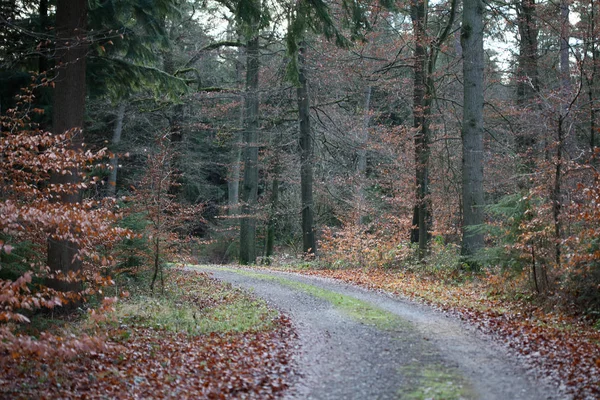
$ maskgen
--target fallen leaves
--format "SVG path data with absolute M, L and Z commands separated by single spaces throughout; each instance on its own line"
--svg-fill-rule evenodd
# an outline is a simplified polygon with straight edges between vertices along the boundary
M 23 336 L 11 336 L 14 343 L 2 342 L 0 348 L 0 398 L 23 399 L 53 399 L 57 398 L 114 399 L 129 398 L 150 399 L 269 399 L 281 397 L 294 373 L 292 361 L 292 350 L 296 334 L 288 318 L 280 314 L 268 330 L 192 335 L 182 332 L 178 333 L 130 322 L 126 326 L 115 321 L 98 325 L 97 337 L 66 335 L 62 337 L 43 333 L 39 339 Z M 176 271 L 173 281 L 186 286 L 186 292 L 194 286 L 191 274 L 184 271 Z M 197 301 L 208 307 L 226 300 L 204 301 L 193 296 L 188 299 L 183 295 L 181 302 Z

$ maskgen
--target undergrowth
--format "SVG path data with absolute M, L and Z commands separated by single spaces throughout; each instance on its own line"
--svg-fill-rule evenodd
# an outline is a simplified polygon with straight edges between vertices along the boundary
M 13 341 L 26 342 L 32 351 L 5 352 L 0 342 L 0 398 L 26 399 L 31 398 L 88 398 L 100 395 L 107 398 L 121 398 L 125 392 L 130 398 L 242 398 L 265 399 L 280 397 L 281 391 L 287 389 L 292 369 L 290 346 L 296 335 L 288 319 L 259 300 L 227 284 L 222 284 L 205 274 L 168 266 L 165 271 L 165 287 L 163 292 L 151 294 L 148 285 L 151 273 L 122 274 L 113 287 L 107 289 L 103 295 L 113 299 L 103 314 L 81 309 L 59 318 L 48 314 L 36 316 L 26 333 Z M 47 335 L 50 331 L 61 336 Z
M 180 270 L 171 268 L 166 270 L 165 289 L 163 293 L 151 295 L 148 290 L 149 273 L 142 273 L 133 278 L 126 278 L 129 291 L 116 305 L 113 311 L 106 316 L 105 323 L 120 326 L 128 326 L 133 325 L 161 329 L 171 332 L 182 332 L 197 335 L 216 333 L 263 331 L 274 328 L 273 321 L 279 316 L 276 311 L 268 308 L 265 302 L 227 284 L 218 282 L 201 273 L 187 273 L 182 276 Z

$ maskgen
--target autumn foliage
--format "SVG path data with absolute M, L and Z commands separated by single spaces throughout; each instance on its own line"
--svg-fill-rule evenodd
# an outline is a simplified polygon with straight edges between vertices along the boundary
M 120 239 L 131 234 L 127 230 L 116 227 L 115 223 L 120 217 L 120 213 L 113 199 L 97 199 L 94 195 L 99 181 L 91 173 L 94 169 L 103 168 L 102 160 L 107 156 L 106 148 L 93 152 L 82 147 L 75 148 L 69 144 L 78 131 L 55 134 L 42 130 L 35 122 L 44 111 L 32 107 L 34 97 L 31 90 L 25 90 L 18 98 L 17 107 L 8 111 L 1 119 L 0 146 L 0 305 L 1 309 L 0 320 L 27 321 L 25 310 L 56 307 L 75 301 L 80 301 L 95 293 L 97 288 L 110 282 L 110 278 L 102 274 L 104 268 L 113 262 L 110 250 Z M 46 265 L 47 242 L 49 238 L 67 241 L 77 246 L 79 251 L 76 257 L 82 266 L 81 271 L 66 274 L 59 271 L 51 274 Z M 81 289 L 75 292 L 53 290 L 43 284 L 49 280 L 81 283 Z M 76 174 L 80 177 L 71 183 L 55 184 L 49 183 L 52 173 L 61 175 Z M 59 201 L 62 195 L 81 193 L 81 201 L 69 204 Z
M 144 175 L 133 189 L 133 194 L 128 200 L 129 206 L 127 210 L 128 215 L 136 214 L 142 218 L 145 222 L 142 234 L 147 250 L 141 254 L 145 265 L 152 266 L 153 274 L 150 286 L 152 291 L 158 278 L 164 287 L 163 270 L 165 262 L 183 261 L 188 252 L 186 244 L 192 239 L 189 233 L 193 225 L 204 221 L 201 215 L 203 204 L 190 205 L 180 202 L 176 194 L 180 184 L 181 175 L 176 168 L 176 154 L 167 135 L 160 135 L 156 140 L 155 150 L 150 152 L 147 156 Z

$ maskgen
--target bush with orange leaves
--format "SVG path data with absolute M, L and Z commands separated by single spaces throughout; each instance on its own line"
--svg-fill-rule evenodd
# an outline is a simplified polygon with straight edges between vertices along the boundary
M 95 199 L 90 195 L 99 181 L 90 175 L 91 169 L 104 167 L 101 160 L 107 156 L 106 149 L 95 152 L 82 148 L 73 148 L 70 143 L 76 131 L 54 134 L 41 130 L 34 121 L 43 111 L 32 107 L 34 97 L 31 89 L 26 89 L 17 99 L 17 106 L 1 117 L 0 144 L 0 321 L 28 322 L 28 316 L 36 309 L 60 306 L 75 300 L 83 301 L 96 292 L 100 286 L 111 283 L 110 278 L 102 274 L 104 268 L 112 263 L 111 250 L 115 244 L 123 238 L 132 235 L 129 231 L 116 227 L 115 222 L 120 219 L 120 213 L 114 199 Z M 47 243 L 49 238 L 68 241 L 76 245 L 79 250 L 77 257 L 82 264 L 81 272 L 51 275 L 46 265 L 47 253 Z M 44 283 L 48 278 L 81 283 L 79 291 L 64 292 L 45 287 Z M 80 174 L 79 178 L 68 184 L 49 184 L 51 173 L 60 174 Z M 80 202 L 66 203 L 55 200 L 64 194 L 76 192 L 86 194 Z

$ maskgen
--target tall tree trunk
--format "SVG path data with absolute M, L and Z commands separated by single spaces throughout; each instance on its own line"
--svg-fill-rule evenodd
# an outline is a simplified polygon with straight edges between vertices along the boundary
M 258 93 L 259 75 L 259 37 L 257 31 L 256 36 L 252 37 L 247 44 L 246 90 L 243 143 L 244 177 L 241 193 L 242 207 L 242 217 L 240 221 L 240 250 L 239 259 L 241 264 L 254 264 L 256 259 L 256 210 L 258 187 L 258 145 L 259 99 Z
M 568 0 L 561 0 L 560 5 L 561 24 L 560 29 L 560 69 L 561 97 L 562 103 L 558 118 L 557 125 L 556 160 L 554 179 L 554 185 L 552 193 L 553 211 L 555 242 L 555 261 L 558 268 L 561 262 L 561 246 L 560 244 L 562 235 L 561 216 L 562 200 L 561 196 L 562 178 L 562 166 L 565 153 L 565 149 L 568 133 L 565 129 L 568 124 L 568 116 L 569 112 L 568 105 L 568 96 L 571 88 L 569 58 L 569 35 L 570 37 L 569 7 Z
M 536 7 L 535 0 L 520 0 L 516 7 L 518 22 L 518 27 L 520 38 L 519 48 L 517 86 L 517 104 L 522 108 L 526 109 L 534 105 L 533 101 L 539 90 L 538 61 L 538 31 L 536 19 Z M 522 160 L 520 164 L 522 168 L 521 172 L 528 175 L 535 169 L 535 158 L 532 152 L 535 148 L 536 140 L 535 136 L 530 129 L 525 128 L 515 139 L 516 149 Z M 517 183 L 520 188 L 525 189 L 528 179 L 519 179 Z
M 39 28 L 40 32 L 43 36 L 47 34 L 48 22 L 48 0 L 40 0 L 38 8 L 39 18 Z M 48 59 L 46 55 L 43 51 L 39 54 L 38 63 L 38 72 L 43 73 L 48 72 Z M 44 44 L 40 43 L 42 50 L 45 46 Z
M 317 252 L 314 224 L 313 180 L 314 146 L 310 124 L 310 106 L 304 56 L 305 48 L 303 43 L 301 43 L 298 50 L 298 77 L 300 85 L 297 89 L 297 95 L 299 118 L 299 142 L 301 154 L 301 169 L 300 173 L 301 181 L 302 230 L 303 246 L 303 253 L 316 254 Z
M 483 234 L 474 232 L 473 228 L 483 223 L 483 208 L 484 202 L 483 179 L 483 81 L 484 62 L 483 39 L 483 15 L 484 5 L 481 0 L 463 0 L 463 16 L 461 34 L 463 52 L 464 98 L 463 104 L 462 149 L 462 182 L 463 204 L 462 242 L 461 251 L 464 256 L 470 256 L 483 247 Z
M 564 91 L 568 91 L 571 85 L 570 80 L 569 51 L 570 24 L 569 19 L 569 15 L 570 13 L 568 0 L 560 0 L 560 7 L 561 23 L 560 28 L 560 62 L 561 86 Z
M 118 172 L 118 163 L 119 159 L 117 153 L 118 149 L 121 139 L 122 135 L 124 118 L 126 105 L 125 106 L 125 102 L 121 102 L 118 107 L 117 112 L 117 116 L 115 126 L 113 133 L 112 143 L 112 148 L 113 154 L 110 160 L 111 169 L 108 182 L 107 193 L 108 197 L 115 197 L 116 193 L 116 188 Z
M 235 139 L 233 145 L 231 166 L 229 170 L 228 185 L 228 214 L 232 216 L 239 214 L 239 193 L 242 155 L 242 149 L 241 145 L 242 139 L 242 131 L 244 124 L 244 108 L 243 106 L 244 98 L 243 94 L 240 98 L 240 107 L 239 120 L 240 130 L 234 134 Z M 243 85 L 244 63 L 243 65 L 244 47 L 238 47 L 238 53 L 236 63 L 236 78 L 241 88 Z M 242 42 L 242 35 L 238 33 L 238 41 Z
M 362 129 L 359 129 L 358 135 L 357 168 L 357 172 L 359 181 L 358 194 L 359 197 L 358 224 L 364 224 L 367 216 L 364 209 L 365 199 L 365 185 L 367 165 L 367 153 L 366 148 L 369 138 L 370 111 L 370 106 L 372 91 L 372 86 L 368 85 L 365 89 L 365 94 L 364 109 L 361 111 L 364 112 Z
M 413 213 L 413 228 L 411 232 L 411 242 L 419 244 L 418 260 L 423 260 L 428 250 L 431 237 L 432 211 L 430 195 L 429 180 L 430 139 L 429 122 L 431 118 L 431 108 L 433 100 L 435 83 L 433 77 L 440 48 L 451 33 L 455 18 L 457 5 L 457 0 L 451 0 L 450 13 L 444 27 L 433 41 L 427 36 L 427 17 L 428 9 L 426 0 L 413 0 L 411 4 L 411 17 L 415 41 L 415 51 L 413 97 L 413 126 L 415 130 L 415 164 L 416 202 Z
M 517 101 L 520 105 L 527 105 L 535 96 L 539 89 L 538 60 L 538 32 L 535 0 L 520 0 L 516 7 L 518 22 L 517 24 L 520 38 L 518 64 Z
M 429 125 L 431 94 L 428 85 L 429 80 L 428 73 L 428 45 L 426 35 L 426 27 L 427 9 L 425 0 L 414 0 L 411 4 L 411 16 L 415 41 L 414 65 L 413 102 L 413 126 L 415 130 L 414 144 L 415 148 L 415 164 L 416 202 L 413 213 L 413 228 L 411 232 L 411 242 L 419 244 L 418 258 L 422 261 L 428 248 L 430 215 L 429 198 Z
M 558 268 L 561 262 L 561 246 L 560 244 L 562 237 L 561 214 L 562 204 L 561 192 L 562 188 L 562 167 L 565 157 L 565 147 L 570 148 L 567 128 L 569 119 L 569 93 L 571 89 L 569 58 L 569 39 L 570 33 L 569 10 L 569 5 L 568 0 L 561 0 L 560 5 L 561 18 L 560 35 L 560 67 L 561 99 L 562 103 L 559 114 L 557 124 L 556 160 L 554 182 L 552 194 L 555 241 L 555 261 Z
M 593 155 L 596 144 L 596 138 L 598 130 L 597 115 L 598 97 L 597 93 L 598 61 L 600 54 L 597 41 L 598 32 L 596 26 L 596 0 L 591 0 L 586 13 L 581 15 L 581 18 L 587 22 L 585 35 L 583 38 L 583 56 L 582 75 L 585 79 L 587 87 L 587 93 L 589 108 L 589 139 L 588 141 L 590 154 Z M 591 63 L 587 69 L 585 66 Z
M 58 135 L 72 129 L 82 129 L 84 124 L 85 99 L 86 95 L 85 86 L 86 55 L 87 47 L 85 34 L 87 14 L 87 0 L 57 0 L 56 9 L 56 34 L 57 74 L 55 80 L 55 85 L 53 105 L 53 131 Z M 81 270 L 81 262 L 76 259 L 79 249 L 76 243 L 65 240 L 60 240 L 50 237 L 48 241 L 48 265 L 52 273 L 60 271 L 64 273 L 77 272 Z M 61 174 L 53 173 L 50 180 L 52 184 L 76 184 L 79 180 L 78 170 L 69 174 Z M 80 286 L 54 280 L 48 283 L 53 287 L 60 290 L 77 290 Z M 59 201 L 66 203 L 76 203 L 81 201 L 81 196 L 79 192 L 61 195 Z M 81 147 L 83 142 L 83 134 L 80 132 L 74 136 L 71 146 L 76 149 Z
M 556 160 L 554 182 L 554 186 L 552 194 L 554 228 L 555 238 L 555 261 L 557 266 L 560 266 L 561 260 L 561 247 L 560 245 L 562 236 L 561 215 L 562 202 L 561 193 L 563 151 L 565 130 L 566 115 L 560 115 L 558 120 L 557 139 Z
M 166 115 L 169 123 L 169 139 L 171 148 L 174 150 L 173 154 L 172 163 L 175 174 L 177 177 L 171 184 L 167 193 L 174 195 L 180 195 L 183 183 L 181 179 L 182 174 L 181 159 L 181 155 L 183 148 L 184 129 L 182 123 L 184 119 L 184 109 L 183 104 L 174 104 L 171 111 Z M 172 49 L 167 49 L 163 54 L 163 68 L 166 73 L 173 75 L 176 73 L 176 68 Z
M 598 129 L 598 126 L 596 122 L 597 116 L 597 109 L 596 109 L 598 102 L 596 84 L 597 70 L 598 66 L 597 53 L 598 51 L 593 44 L 592 51 L 592 70 L 590 78 L 588 80 L 588 98 L 590 106 L 589 118 L 590 120 L 590 140 L 589 138 L 590 151 L 593 155 L 596 145 L 596 133 Z

